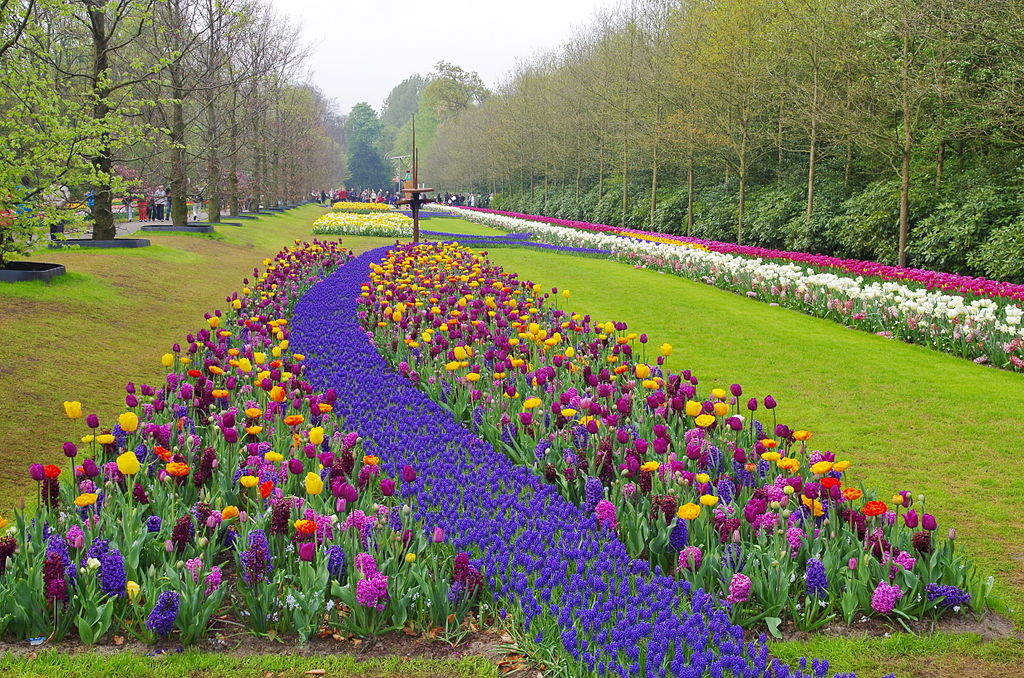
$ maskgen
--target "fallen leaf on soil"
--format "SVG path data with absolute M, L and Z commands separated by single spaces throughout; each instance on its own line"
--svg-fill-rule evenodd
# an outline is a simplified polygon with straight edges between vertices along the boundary
M 336 633 L 331 636 L 334 640 L 338 642 L 342 642 L 346 640 L 346 638 L 339 634 Z
M 323 669 L 313 669 L 308 671 L 307 670 L 306 675 L 325 675 L 326 671 Z
M 125 637 L 116 635 L 113 637 L 113 641 L 115 645 L 120 646 L 125 642 Z
M 505 643 L 510 643 L 514 640 L 513 639 L 510 635 L 510 634 L 503 632 L 500 636 L 500 640 Z
M 352 642 L 355 645 L 360 645 L 363 641 L 360 639 L 353 639 Z
M 414 637 L 420 635 L 415 630 L 408 626 L 407 626 L 403 628 L 403 633 L 404 633 L 409 636 L 413 636 Z
M 318 638 L 324 639 L 335 635 L 332 630 L 324 628 L 320 630 L 317 634 Z

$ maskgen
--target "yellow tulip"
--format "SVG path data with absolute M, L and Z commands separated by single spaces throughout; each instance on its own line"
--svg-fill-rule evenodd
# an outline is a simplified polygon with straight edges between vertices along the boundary
M 171 353 L 165 353 L 161 358 L 161 362 L 162 366 L 169 368 L 174 364 L 174 355 Z
M 660 348 L 661 355 L 667 357 L 671 355 L 673 348 L 670 343 L 663 343 Z
M 211 329 L 215 329 L 220 326 L 221 319 L 216 316 L 211 316 L 207 321 Z
M 272 462 L 280 462 L 284 459 L 283 455 L 275 451 L 271 451 L 264 454 L 265 460 Z
M 95 439 L 95 436 L 91 434 L 87 434 L 81 438 L 81 442 L 84 444 L 92 443 Z
M 692 503 L 688 503 L 680 506 L 676 514 L 678 518 L 685 520 L 694 520 L 701 514 L 701 508 L 699 505 Z
M 244 475 L 239 478 L 240 485 L 246 488 L 250 488 L 254 487 L 258 484 L 259 480 L 256 476 L 248 475 Z
M 314 495 L 319 495 L 324 490 L 324 483 L 320 476 L 316 473 L 312 472 L 308 472 L 305 478 L 305 486 L 307 494 Z
M 405 562 L 410 564 L 414 562 L 416 562 L 415 561 L 417 557 L 415 553 L 410 552 L 405 555 Z
M 719 499 L 717 496 L 705 494 L 700 497 L 700 503 L 709 508 L 714 506 L 718 503 Z
M 3 531 L 5 529 L 10 525 L 10 521 L 0 516 L 0 531 Z
M 102 434 L 96 437 L 96 441 L 102 445 L 107 445 L 115 443 L 115 437 L 111 434 Z
M 233 505 L 229 505 L 222 508 L 221 515 L 223 520 L 228 520 L 239 516 L 240 512 L 238 508 Z
M 524 401 L 523 405 L 524 409 L 532 409 L 540 406 L 542 402 L 539 398 L 532 397 Z
M 696 401 L 691 400 L 686 402 L 685 409 L 686 415 L 691 417 L 695 417 L 701 414 L 702 410 L 702 404 Z
M 655 461 L 649 461 L 644 463 L 641 467 L 641 471 L 653 472 L 657 470 L 660 466 L 659 462 Z
M 720 400 L 724 400 L 727 394 L 725 390 L 720 388 L 712 389 L 711 393 L 713 397 Z
M 467 359 L 468 354 L 465 348 L 461 346 L 456 346 L 453 350 L 454 355 L 457 360 L 462 361 Z
M 310 442 L 315 445 L 319 445 L 323 442 L 324 438 L 324 429 L 321 427 L 312 427 L 308 433 L 308 437 Z
M 635 374 L 637 378 L 642 379 L 646 379 L 651 375 L 651 370 L 649 366 L 645 364 L 641 363 L 635 366 Z
M 82 415 L 82 407 L 80 401 L 64 401 L 63 405 L 66 415 L 70 419 L 79 419 Z
M 833 463 L 829 461 L 821 461 L 812 465 L 810 468 L 811 473 L 815 475 L 823 475 L 831 471 L 833 467 Z
M 716 402 L 714 405 L 714 411 L 717 416 L 725 416 L 729 411 L 729 405 L 724 402 Z
M 705 428 L 712 426 L 716 420 L 714 416 L 709 414 L 701 414 L 696 417 L 694 421 L 695 424 L 700 427 Z
M 74 504 L 79 507 L 82 508 L 95 504 L 98 499 L 98 494 L 94 493 L 83 493 L 74 499 Z
M 561 410 L 561 414 L 563 417 L 570 418 L 574 416 L 578 412 L 574 409 L 570 408 L 565 408 Z
M 470 382 L 476 382 L 480 380 L 482 376 L 478 373 L 472 372 L 465 375 L 466 380 Z
M 134 432 L 137 430 L 139 423 L 138 415 L 133 412 L 126 412 L 118 415 L 118 422 L 123 431 L 130 433 Z
M 141 466 L 137 457 L 133 451 L 129 451 L 119 455 L 116 459 L 117 468 L 119 472 L 124 475 L 134 475 L 139 472 Z
M 136 581 L 130 580 L 126 582 L 126 590 L 129 600 L 133 601 L 138 595 L 140 591 L 140 586 Z

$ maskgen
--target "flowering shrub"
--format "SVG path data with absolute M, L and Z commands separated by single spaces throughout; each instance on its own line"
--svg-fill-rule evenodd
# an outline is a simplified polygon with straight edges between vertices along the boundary
M 304 378 L 306 357 L 291 350 L 289 320 L 295 303 L 306 289 L 352 257 L 336 243 L 297 243 L 266 262 L 264 272 L 227 300 L 231 310 L 206 315 L 206 326 L 161 358 L 168 374 L 161 386 L 127 384 L 124 411 L 114 422 L 101 422 L 95 414 L 84 417 L 85 436 L 63 445 L 69 467 L 33 464 L 28 473 L 39 484 L 38 511 L 0 523 L 0 638 L 63 637 L 73 628 L 86 644 L 112 633 L 131 634 L 150 643 L 178 631 L 180 642 L 191 643 L 223 627 L 225 617 L 257 634 L 294 634 L 304 641 L 324 628 L 363 636 L 408 626 L 458 632 L 487 596 L 475 566 L 417 518 L 417 471 L 411 466 L 384 471 L 379 457 L 362 453 L 359 435 L 344 428 L 335 413 L 336 392 L 317 392 Z M 68 401 L 64 411 L 75 424 L 82 425 L 81 403 Z
M 618 535 L 631 557 L 641 558 L 731 603 L 733 620 L 746 625 L 786 617 L 807 630 L 839 617 L 849 622 L 873 611 L 916 619 L 945 612 L 947 597 L 930 597 L 927 587 L 953 586 L 953 598 L 983 609 L 988 591 L 952 539 L 938 536 L 937 522 L 909 492 L 897 493 L 887 504 L 851 482 L 848 459 L 809 447 L 812 433 L 777 422 L 774 398 L 745 398 L 741 384 L 701 391 L 692 373 L 671 374 L 660 367 L 673 348 L 667 344 L 651 350 L 645 336 L 630 332 L 624 323 L 600 322 L 558 306 L 570 293 L 546 292 L 487 262 L 470 249 L 450 244 L 398 248 L 373 269 L 361 295 L 361 320 L 378 348 L 402 374 L 520 464 L 527 467 Z M 902 592 L 886 611 L 873 604 L 880 581 Z M 772 417 L 768 428 L 753 416 L 760 409 Z
M 392 206 L 386 203 L 366 202 L 335 202 L 332 206 L 333 211 L 356 213 L 370 213 L 385 212 L 393 210 Z
M 753 298 L 800 311 L 884 336 L 935 348 L 979 363 L 1024 372 L 1024 308 L 1002 297 L 1014 297 L 1008 293 L 992 297 L 946 292 L 946 287 L 878 278 L 868 279 L 832 269 L 823 270 L 740 255 L 638 241 L 630 237 L 589 232 L 512 217 L 461 210 L 460 215 L 482 223 L 514 231 L 529 232 L 542 241 L 578 248 L 605 248 L 615 258 L 635 266 L 676 274 Z M 998 290 L 1008 292 L 1005 285 Z
M 373 213 L 366 212 L 360 213 L 343 211 L 324 214 L 313 222 L 313 233 L 320 235 L 358 235 L 388 237 L 401 237 L 412 236 L 413 219 L 396 212 L 386 212 L 380 211 Z

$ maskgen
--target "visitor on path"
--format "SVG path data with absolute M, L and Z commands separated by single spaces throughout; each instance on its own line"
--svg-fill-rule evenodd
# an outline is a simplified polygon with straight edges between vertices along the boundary
M 163 221 L 166 196 L 166 192 L 162 186 L 158 186 L 153 193 L 152 203 L 154 210 L 153 215 L 153 220 L 158 221 Z
M 191 220 L 195 222 L 200 220 L 200 213 L 203 203 L 203 197 L 202 193 L 197 193 L 192 196 L 192 205 L 191 209 L 192 215 Z

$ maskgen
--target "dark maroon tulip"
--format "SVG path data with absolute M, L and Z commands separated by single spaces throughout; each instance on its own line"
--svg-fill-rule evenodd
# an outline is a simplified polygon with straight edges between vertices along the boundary
M 133 394 L 128 394 L 125 399 L 126 407 L 130 408 L 134 408 L 138 406 L 139 402 L 137 397 Z
M 735 431 L 739 431 L 743 429 L 743 421 L 738 417 L 734 416 L 729 418 L 726 422 L 730 428 Z
M 358 490 L 353 486 L 349 484 L 345 484 L 342 488 L 342 498 L 343 498 L 350 503 L 355 502 L 358 498 Z
M 730 391 L 733 396 L 738 397 L 742 395 L 742 389 L 741 385 L 733 383 L 730 387 Z
M 300 560 L 306 562 L 311 562 L 314 560 L 315 552 L 315 542 L 304 542 L 299 544 L 298 548 L 298 552 Z
M 288 459 L 288 468 L 290 472 L 294 475 L 298 475 L 302 473 L 304 469 L 303 464 L 301 460 L 294 458 Z
M 223 430 L 225 441 L 230 444 L 234 444 L 238 442 L 239 436 L 237 429 L 233 428 L 227 428 Z
M 63 445 L 63 452 L 67 458 L 76 458 L 78 451 L 77 446 L 71 442 L 65 442 Z

